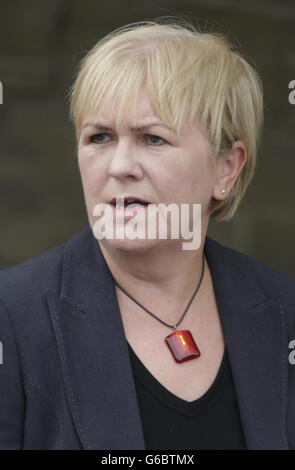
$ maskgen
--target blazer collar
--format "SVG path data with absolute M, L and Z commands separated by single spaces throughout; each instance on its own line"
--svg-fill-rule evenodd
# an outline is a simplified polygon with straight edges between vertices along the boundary
M 48 288 L 46 294 L 59 352 L 66 392 L 77 432 L 83 447 L 87 449 L 145 449 L 144 439 L 129 353 L 115 290 L 113 278 L 91 229 L 88 225 L 65 245 L 60 296 Z M 204 248 L 211 274 L 233 377 L 246 443 L 248 449 L 289 449 L 286 434 L 287 379 L 286 356 L 288 349 L 285 313 L 278 296 L 267 294 L 255 280 L 255 272 L 248 272 L 241 261 L 242 255 L 234 256 L 234 252 L 207 236 Z

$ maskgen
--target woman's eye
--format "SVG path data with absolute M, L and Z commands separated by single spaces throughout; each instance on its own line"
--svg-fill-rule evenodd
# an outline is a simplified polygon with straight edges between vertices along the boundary
M 106 136 L 109 134 L 105 133 L 98 133 L 90 136 L 90 141 L 96 143 L 103 143 L 106 141 L 100 137 Z
M 107 142 L 108 140 L 105 139 L 105 137 L 110 135 L 107 133 L 98 133 L 91 135 L 89 139 L 91 143 L 95 143 L 102 144 Z M 145 135 L 151 145 L 154 146 L 159 146 L 165 144 L 166 142 L 164 139 L 156 135 L 146 134 Z
M 146 134 L 146 137 L 151 140 L 150 141 L 151 144 L 157 146 L 162 145 L 167 142 L 162 138 L 156 135 L 154 135 Z M 160 139 L 161 142 L 157 141 Z

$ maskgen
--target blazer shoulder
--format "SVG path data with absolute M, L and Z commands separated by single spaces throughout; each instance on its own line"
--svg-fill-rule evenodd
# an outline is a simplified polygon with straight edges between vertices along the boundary
M 247 277 L 257 282 L 262 288 L 267 290 L 276 286 L 281 292 L 293 294 L 295 297 L 295 279 L 265 263 L 254 258 L 236 249 L 225 245 L 213 239 L 210 239 L 210 243 L 214 245 L 216 250 L 222 252 L 224 256 L 228 258 L 231 262 L 235 264 L 236 268 L 244 272 Z
M 0 270 L 0 301 L 9 310 L 14 310 L 20 306 L 28 306 L 33 305 L 34 301 L 42 295 L 47 288 L 57 290 L 62 278 L 62 271 L 63 255 L 68 242 L 66 242 L 58 246 L 52 248 L 25 261 Z
M 48 272 L 50 272 L 53 266 L 57 264 L 62 256 L 66 243 L 55 247 L 54 247 L 29 259 L 0 270 L 0 286 L 7 286 L 11 283 L 21 282 L 32 282 L 45 276 L 48 280 Z
M 79 242 L 89 231 L 87 225 L 78 233 L 63 243 L 20 263 L 11 266 L 4 269 L 0 270 L 0 301 L 9 308 L 15 309 L 20 306 L 30 308 L 36 305 L 47 289 L 49 289 L 59 296 L 63 275 L 64 256 L 67 250 L 71 249 L 73 243 Z

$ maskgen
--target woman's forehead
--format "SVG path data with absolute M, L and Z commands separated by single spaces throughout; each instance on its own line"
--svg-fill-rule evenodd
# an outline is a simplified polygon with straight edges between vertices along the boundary
M 88 126 L 99 128 L 107 127 L 112 128 L 119 126 L 117 125 L 123 126 L 133 131 L 141 130 L 141 128 L 155 126 L 161 127 L 171 131 L 174 131 L 169 125 L 158 116 L 153 108 L 146 90 L 142 90 L 133 104 L 133 107 L 127 106 L 123 110 L 120 121 L 118 118 L 118 108 L 121 106 L 120 99 L 118 99 L 103 107 L 103 108 L 98 105 L 96 107 L 95 112 L 89 113 L 85 112 L 83 117 L 82 128 Z

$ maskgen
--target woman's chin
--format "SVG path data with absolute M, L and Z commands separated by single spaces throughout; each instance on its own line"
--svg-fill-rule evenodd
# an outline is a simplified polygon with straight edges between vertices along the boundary
M 142 239 L 138 238 L 132 239 L 126 237 L 123 239 L 115 239 L 117 238 L 110 239 L 106 238 L 99 240 L 102 244 L 110 249 L 114 249 L 121 250 L 127 252 L 132 252 L 134 253 L 143 252 L 157 246 L 163 240 L 151 239 Z
M 110 226 L 104 227 L 104 231 L 102 234 L 100 225 L 93 224 L 92 229 L 95 237 L 105 248 L 122 250 L 126 252 L 141 253 L 156 247 L 162 248 L 177 244 L 180 240 L 170 239 L 170 230 L 166 236 L 160 235 L 158 231 L 154 235 L 149 235 L 147 230 L 142 227 L 142 231 L 138 229 L 136 233 L 130 227 L 119 226 L 119 229 L 111 229 Z

